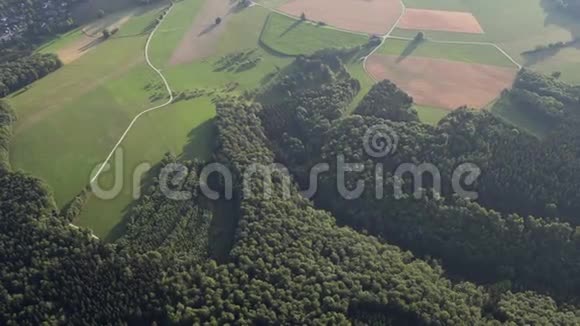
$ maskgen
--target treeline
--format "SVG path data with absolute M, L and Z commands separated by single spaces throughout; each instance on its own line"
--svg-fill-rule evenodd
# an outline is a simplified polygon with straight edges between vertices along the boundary
M 338 57 L 328 54 L 317 56 L 306 57 L 300 56 L 277 77 L 272 80 L 271 84 L 257 95 L 258 100 L 264 105 L 264 109 L 259 114 L 264 121 L 264 127 L 268 136 L 272 141 L 278 160 L 290 167 L 297 167 L 307 162 L 310 157 L 319 157 L 323 139 L 320 135 L 325 134 L 330 127 L 330 123 L 344 114 L 348 105 L 360 90 L 360 83 L 349 75 Z
M 39 79 L 56 70 L 63 65 L 56 55 L 52 54 L 33 54 L 33 55 L 16 60 L 3 63 L 0 63 L 0 97 L 3 97 Z
M 356 109 L 355 113 L 359 115 L 368 116 L 372 116 L 389 120 L 398 121 L 412 121 L 419 122 L 418 114 L 413 107 L 413 99 L 407 94 L 401 90 L 394 84 L 387 79 L 376 84 L 362 100 Z
M 174 189 L 162 190 L 158 176 L 152 177 L 151 183 L 144 187 L 144 194 L 130 211 L 127 217 L 127 227 L 124 235 L 117 243 L 133 253 L 145 253 L 151 251 L 156 251 L 166 256 L 180 255 L 188 257 L 190 261 L 197 260 L 202 261 L 209 257 L 209 230 L 212 219 L 212 214 L 207 202 L 204 203 L 197 178 L 203 166 L 200 162 L 178 162 L 192 177 L 183 180 L 181 184 L 176 185 L 177 190 L 184 193 L 186 197 L 180 198 L 168 197 L 167 192 Z M 159 174 L 160 170 L 177 162 L 175 158 L 168 153 L 153 172 Z M 168 176 L 168 180 L 173 180 L 175 172 Z
M 10 144 L 10 140 L 12 135 L 12 125 L 16 118 L 14 113 L 9 104 L 1 100 L 0 101 L 0 170 L 8 170 L 10 166 L 9 157 Z
M 553 77 L 539 74 L 526 69 L 520 71 L 512 88 L 507 95 L 518 110 L 524 111 L 524 113 L 535 117 L 538 119 L 558 124 L 573 115 L 578 115 L 580 112 L 580 87 L 573 87 Z

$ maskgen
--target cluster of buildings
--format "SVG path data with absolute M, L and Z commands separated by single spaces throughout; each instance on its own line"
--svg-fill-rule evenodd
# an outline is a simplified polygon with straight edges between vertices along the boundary
M 45 0 L 43 1 L 33 1 L 27 2 L 23 1 L 14 5 L 15 8 L 8 8 L 6 12 L 0 13 L 0 42 L 5 41 L 9 41 L 14 38 L 19 36 L 23 32 L 28 29 L 29 24 L 39 24 L 38 27 L 43 28 L 62 24 L 62 19 L 68 17 L 70 3 L 62 0 Z M 34 18 L 29 17 L 32 14 Z

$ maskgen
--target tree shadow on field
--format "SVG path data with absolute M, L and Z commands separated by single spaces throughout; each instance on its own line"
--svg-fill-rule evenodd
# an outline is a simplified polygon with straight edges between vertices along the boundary
M 302 21 L 304 20 L 297 20 L 294 22 L 283 31 L 279 36 L 279 37 L 283 37 L 284 36 L 291 31 L 297 27 L 304 22 Z
M 221 24 L 212 23 L 202 30 L 198 35 L 198 37 L 200 37 L 208 33 L 209 33 L 219 26 Z
M 544 61 L 554 56 L 559 53 L 562 48 L 548 48 L 546 49 L 541 51 L 528 53 L 522 53 L 522 57 L 523 57 L 525 61 L 524 60 L 523 66 L 528 67 L 535 65 Z
M 180 160 L 190 160 L 202 158 L 207 155 L 209 150 L 210 154 L 215 149 L 216 129 L 214 123 L 214 119 L 211 119 L 204 122 L 191 130 L 188 134 L 188 143 L 182 148 L 182 153 L 179 157 Z
M 423 40 L 411 40 L 413 41 L 409 41 L 409 42 L 403 51 L 399 56 L 396 61 L 398 63 L 402 62 L 404 60 L 409 56 L 418 48 L 421 43 L 426 42 Z
M 90 42 L 84 45 L 77 50 L 80 52 L 84 52 L 102 43 L 107 39 L 103 37 L 99 37 L 94 39 Z

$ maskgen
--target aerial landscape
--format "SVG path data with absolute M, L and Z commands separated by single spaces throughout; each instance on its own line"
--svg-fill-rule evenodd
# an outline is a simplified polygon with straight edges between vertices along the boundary
M 580 21 L 580 0 L 129 0 L 0 0 L 0 325 L 104 324 L 305 325 L 580 325 Z

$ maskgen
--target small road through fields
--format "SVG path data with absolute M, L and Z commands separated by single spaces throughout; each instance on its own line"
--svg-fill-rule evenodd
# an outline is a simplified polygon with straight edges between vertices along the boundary
M 376 82 L 376 80 L 368 71 L 366 65 L 369 57 L 375 53 L 385 42 L 390 36 L 390 35 L 394 30 L 401 20 L 404 15 L 406 11 L 406 7 L 403 1 L 400 1 L 401 11 L 401 13 L 399 17 L 391 27 L 389 31 L 381 37 L 381 42 L 368 54 L 364 57 L 362 58 L 363 64 L 363 68 L 366 73 L 372 80 Z
M 149 36 L 145 45 L 145 57 L 148 66 L 157 73 L 163 82 L 167 92 L 169 95 L 169 99 L 164 103 L 145 110 L 135 116 L 117 142 L 105 160 L 100 165 L 98 169 L 90 179 L 90 184 L 93 185 L 105 168 L 119 147 L 139 118 L 150 112 L 163 108 L 171 104 L 174 99 L 172 90 L 166 78 L 163 74 L 160 69 L 155 66 L 151 61 L 149 54 L 149 49 L 151 41 L 162 23 L 172 10 L 174 6 L 173 2 L 171 2 L 170 6 L 166 9 L 163 17 L 152 31 Z M 71 223 L 68 225 L 75 229 L 79 229 L 79 227 Z M 91 233 L 92 238 L 99 239 L 98 237 Z
M 164 103 L 154 107 L 144 110 L 136 116 L 134 118 L 126 129 L 105 160 L 91 179 L 90 182 L 92 184 L 96 181 L 113 156 L 116 151 L 138 119 L 148 113 L 165 107 L 171 104 L 174 98 L 169 84 L 166 78 L 161 71 L 161 70 L 154 66 L 150 59 L 149 52 L 150 43 L 159 27 L 174 7 L 173 2 L 165 12 L 163 19 L 161 20 L 150 34 L 145 45 L 145 56 L 148 66 L 157 73 L 163 82 L 166 89 L 169 95 L 169 99 Z

